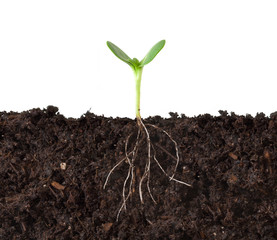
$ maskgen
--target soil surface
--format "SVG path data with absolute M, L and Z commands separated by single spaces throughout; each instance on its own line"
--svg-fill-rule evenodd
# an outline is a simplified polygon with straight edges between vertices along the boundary
M 58 112 L 58 108 L 50 106 L 46 109 L 33 109 L 22 113 L 8 112 L 0 112 L 0 240 L 19 239 L 35 240 L 46 239 L 163 239 L 219 239 L 247 239 L 254 240 L 258 239 L 271 240 L 277 239 L 277 117 L 275 113 L 268 117 L 263 114 L 240 116 L 222 111 L 217 118 L 207 114 L 191 118 L 171 113 L 171 118 L 165 119 L 158 116 L 144 119 L 144 123 L 154 124 L 168 132 L 178 144 L 180 159 L 175 178 L 193 185 L 191 187 L 172 181 L 163 173 L 152 157 L 151 161 L 150 190 L 157 203 L 153 202 L 148 192 L 145 180 L 142 185 L 144 204 L 140 202 L 138 186 L 144 171 L 147 158 L 147 140 L 141 139 L 135 165 L 132 194 L 116 222 L 116 217 L 122 204 L 122 191 L 124 182 L 128 173 L 129 164 L 125 161 L 114 170 L 105 189 L 103 185 L 109 172 L 125 155 L 125 143 L 129 135 L 127 152 L 134 148 L 138 129 L 135 120 L 122 118 L 111 119 L 88 112 L 78 119 L 66 118 Z M 157 159 L 168 175 L 173 173 L 176 161 L 174 144 L 164 132 L 147 126 Z

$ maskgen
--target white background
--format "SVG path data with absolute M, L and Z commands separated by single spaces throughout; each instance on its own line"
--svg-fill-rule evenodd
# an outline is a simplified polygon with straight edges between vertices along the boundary
M 153 45 L 162 39 L 166 39 L 166 46 L 149 65 L 145 66 L 142 79 L 141 100 L 141 114 L 143 118 L 156 115 L 169 117 L 168 112 L 177 112 L 191 116 L 206 113 L 218 116 L 218 109 L 245 115 L 247 113 L 255 116 L 257 112 L 263 112 L 267 115 L 277 110 L 276 98 L 277 66 L 277 1 L 250 1 L 238 0 L 226 1 L 142 0 L 138 1 L 124 0 L 81 1 L 37 0 L 31 1 L 25 0 L 16 1 L 0 1 L 0 111 L 22 111 L 37 107 L 44 108 L 51 104 L 59 107 L 60 113 L 68 117 L 79 117 L 89 110 L 98 115 L 135 118 L 135 85 L 131 68 L 112 54 L 105 44 L 107 40 L 113 42 L 130 56 L 141 60 Z

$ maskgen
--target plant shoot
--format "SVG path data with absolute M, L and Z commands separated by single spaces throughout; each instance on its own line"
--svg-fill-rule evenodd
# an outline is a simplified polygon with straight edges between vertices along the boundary
M 141 79 L 142 75 L 143 67 L 152 61 L 160 51 L 161 51 L 165 44 L 165 40 L 161 40 L 153 46 L 143 59 L 140 61 L 136 58 L 131 59 L 131 58 L 118 47 L 114 44 L 108 41 L 107 40 L 107 45 L 112 52 L 121 60 L 126 63 L 131 67 L 133 71 L 135 76 L 136 88 L 136 117 L 138 120 L 141 119 L 140 110 L 140 95 Z

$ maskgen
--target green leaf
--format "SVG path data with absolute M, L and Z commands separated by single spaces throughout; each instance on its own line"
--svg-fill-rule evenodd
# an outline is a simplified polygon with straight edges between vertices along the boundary
M 164 46 L 166 41 L 165 40 L 161 40 L 161 41 L 154 45 L 151 49 L 143 59 L 140 63 L 141 68 L 142 67 L 151 62 L 161 50 Z
M 132 61 L 132 59 L 118 47 L 114 44 L 108 41 L 107 40 L 107 45 L 109 48 L 114 54 L 116 56 L 121 60 L 123 61 L 132 67 L 134 67 Z

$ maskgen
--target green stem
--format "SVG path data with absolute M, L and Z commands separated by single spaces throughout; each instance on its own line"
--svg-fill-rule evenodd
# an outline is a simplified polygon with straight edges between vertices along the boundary
M 134 70 L 136 85 L 136 118 L 139 119 L 141 118 L 140 111 L 140 94 L 141 80 L 143 67 L 139 67 L 141 68 L 137 68 Z

